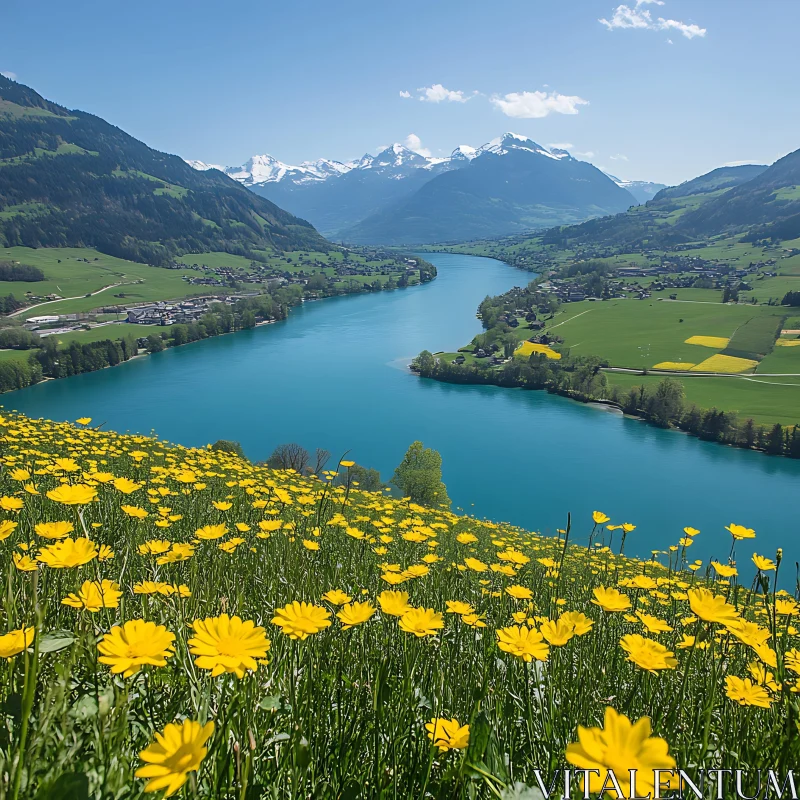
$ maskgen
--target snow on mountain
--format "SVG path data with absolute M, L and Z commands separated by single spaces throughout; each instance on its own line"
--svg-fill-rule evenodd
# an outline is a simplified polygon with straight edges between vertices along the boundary
M 667 187 L 667 185 L 648 181 L 624 180 L 606 172 L 605 174 L 620 187 L 625 189 L 631 193 L 640 204 L 646 203 L 648 200 L 653 199 L 658 192 Z
M 223 166 L 214 164 L 210 164 L 197 160 L 186 160 L 186 164 L 187 163 L 193 168 L 199 171 L 206 171 L 210 169 L 216 169 L 220 171 L 225 172 L 226 168 Z
M 529 151 L 554 160 L 569 160 L 573 158 L 566 150 L 548 149 L 523 135 L 508 132 L 478 148 L 463 144 L 456 147 L 448 157 L 434 157 L 420 154 L 399 143 L 386 147 L 376 155 L 366 154 L 360 159 L 344 162 L 321 158 L 315 161 L 305 161 L 298 165 L 287 164 L 267 154 L 254 156 L 240 167 L 224 167 L 197 161 L 186 161 L 197 170 L 218 169 L 247 186 L 254 186 L 279 183 L 293 184 L 297 186 L 320 183 L 355 170 L 369 170 L 377 174 L 384 174 L 392 180 L 403 180 L 417 169 L 424 169 L 435 173 L 461 167 L 484 154 L 503 155 L 517 151 Z

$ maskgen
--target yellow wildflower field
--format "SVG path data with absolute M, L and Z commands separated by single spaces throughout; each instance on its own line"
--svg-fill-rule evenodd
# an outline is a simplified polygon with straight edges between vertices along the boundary
M 5 413 L 0 415 L 0 712 L 0 798 L 129 798 L 181 796 L 208 800 L 266 798 L 511 798 L 556 769 L 592 766 L 603 781 L 612 767 L 628 792 L 628 769 L 637 769 L 637 796 L 652 795 L 656 769 L 682 768 L 697 781 L 698 770 L 744 768 L 742 792 L 756 794 L 748 776 L 769 768 L 781 774 L 800 763 L 800 640 L 796 597 L 774 589 L 782 552 L 750 556 L 757 542 L 755 530 L 720 519 L 716 534 L 688 527 L 675 532 L 675 545 L 644 560 L 624 557 L 626 538 L 647 534 L 598 510 L 552 537 L 358 489 L 346 460 L 315 477 L 258 467 L 231 453 L 170 445 L 154 438 L 92 430 L 89 417 L 72 426 Z M 720 535 L 719 559 L 706 565 L 689 555 L 695 537 Z M 757 570 L 759 581 L 738 580 L 737 557 Z
M 562 355 L 547 345 L 525 341 L 517 349 L 514 354 L 516 354 L 528 357 L 533 353 L 544 354 L 547 358 L 556 360 L 561 359 Z
M 725 337 L 695 335 L 685 340 L 685 344 L 690 344 L 703 346 L 718 349 L 723 349 L 728 346 L 730 339 Z
M 690 369 L 693 371 L 714 372 L 731 373 L 742 373 L 753 369 L 758 365 L 758 361 L 720 354 L 718 353 L 697 364 Z
M 800 339 L 787 339 L 779 338 L 775 341 L 777 346 L 789 347 L 793 347 L 800 346 Z

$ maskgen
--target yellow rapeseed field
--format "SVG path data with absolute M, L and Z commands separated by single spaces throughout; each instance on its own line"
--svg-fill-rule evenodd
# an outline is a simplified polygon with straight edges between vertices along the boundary
M 3 590 L 0 618 L 0 798 L 140 798 L 146 793 L 201 798 L 399 798 L 514 797 L 537 776 L 566 766 L 594 769 L 587 791 L 596 792 L 613 768 L 627 797 L 632 789 L 625 769 L 638 769 L 638 796 L 654 791 L 655 769 L 788 769 L 800 763 L 800 642 L 796 598 L 775 589 L 782 553 L 759 554 L 755 531 L 720 519 L 719 531 L 675 530 L 675 545 L 643 561 L 622 556 L 626 540 L 645 534 L 598 511 L 552 537 L 361 491 L 350 480 L 351 461 L 315 477 L 257 467 L 231 454 L 92 429 L 88 417 L 73 425 L 0 415 L 0 544 Z M 727 538 L 711 565 L 692 560 L 691 545 L 699 535 Z M 736 559 L 751 561 L 758 573 L 752 586 L 739 584 Z M 742 790 L 754 792 L 746 773 Z
M 793 347 L 800 346 L 800 339 L 790 339 L 778 338 L 776 341 L 776 345 L 786 347 Z
M 748 371 L 753 369 L 758 365 L 758 361 L 754 360 L 725 355 L 717 353 L 692 367 L 692 371 L 732 373 L 739 373 Z
M 541 344 L 525 341 L 518 347 L 515 353 L 527 357 L 534 353 L 544 354 L 547 358 L 557 360 L 562 358 L 561 354 L 554 350 L 548 345 Z
M 725 337 L 695 335 L 685 340 L 685 344 L 693 344 L 718 349 L 723 349 L 728 346 L 730 339 Z
M 654 365 L 653 369 L 669 370 L 678 371 L 688 370 L 695 366 L 695 364 L 687 362 L 681 362 L 665 361 Z

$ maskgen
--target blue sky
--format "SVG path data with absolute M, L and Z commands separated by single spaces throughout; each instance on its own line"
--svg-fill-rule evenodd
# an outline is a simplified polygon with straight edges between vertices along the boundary
M 501 3 L 445 0 L 366 1 L 274 0 L 138 0 L 134 2 L 4 0 L 0 40 L 0 69 L 63 105 L 96 113 L 158 149 L 217 164 L 235 165 L 260 152 L 292 163 L 324 157 L 345 160 L 410 136 L 414 146 L 443 156 L 460 143 L 477 146 L 507 130 L 525 134 L 543 144 L 569 144 L 574 153 L 623 178 L 676 183 L 732 161 L 771 161 L 800 146 L 800 106 L 797 102 L 796 34 L 800 26 L 800 2 L 793 0 L 629 0 L 505 0 Z

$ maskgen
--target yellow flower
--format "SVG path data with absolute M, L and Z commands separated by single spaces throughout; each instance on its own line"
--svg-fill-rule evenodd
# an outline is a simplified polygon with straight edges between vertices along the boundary
M 469 725 L 461 725 L 456 718 L 450 719 L 433 717 L 430 722 L 425 725 L 428 737 L 439 750 L 439 752 L 446 752 L 450 750 L 465 749 L 469 743 Z
M 486 623 L 482 620 L 484 615 L 479 615 L 475 613 L 471 614 L 462 615 L 461 618 L 462 622 L 470 627 L 479 628 L 486 627 Z
M 345 630 L 368 621 L 374 614 L 376 610 L 374 606 L 369 601 L 346 604 L 336 615 L 343 624 L 341 629 Z
M 36 524 L 34 529 L 36 534 L 44 538 L 53 539 L 60 539 L 65 537 L 73 531 L 74 527 L 71 522 L 61 521 L 59 522 L 54 522 L 40 523 Z
M 231 510 L 229 509 L 232 508 L 232 503 L 227 501 L 212 501 L 212 505 L 218 510 L 223 511 Z
M 637 610 L 636 616 L 641 622 L 647 631 L 651 633 L 656 633 L 669 632 L 674 629 L 664 621 L 657 617 L 638 611 Z
M 96 490 L 92 487 L 84 484 L 70 485 L 63 484 L 58 487 L 47 492 L 47 497 L 55 502 L 67 505 L 85 505 L 91 503 L 97 496 Z
M 198 770 L 208 751 L 206 743 L 214 732 L 214 723 L 210 721 L 203 727 L 199 722 L 186 720 L 180 724 L 170 723 L 164 729 L 163 733 L 155 733 L 156 741 L 140 753 L 140 758 L 147 764 L 136 771 L 135 777 L 149 779 L 144 789 L 147 793 L 165 790 L 164 797 L 169 797 L 177 792 L 186 782 L 188 773 Z
M 92 422 L 92 418 L 90 417 L 81 417 L 76 420 L 76 423 L 82 425 L 87 425 Z
M 153 622 L 135 619 L 126 622 L 121 626 L 113 626 L 98 644 L 99 662 L 111 666 L 111 673 L 118 674 L 122 673 L 125 678 L 133 676 L 143 665 L 166 666 L 166 659 L 173 656 L 175 636 L 164 627 Z
M 320 549 L 320 544 L 316 541 L 305 539 L 303 539 L 302 543 L 305 548 L 310 551 L 316 551 Z
M 248 523 L 238 522 L 234 524 L 238 531 L 243 533 L 251 530 L 251 527 Z
M 343 605 L 350 602 L 353 599 L 343 591 L 338 589 L 329 591 L 322 596 L 322 599 L 334 605 Z
M 18 523 L 10 520 L 4 520 L 0 522 L 0 541 L 7 539 L 18 525 Z
M 498 646 L 502 651 L 507 652 L 528 662 L 534 660 L 547 661 L 549 654 L 549 647 L 541 633 L 534 628 L 529 628 L 525 626 L 510 626 L 496 631 L 498 639 Z
M 142 519 L 146 518 L 149 514 L 145 509 L 135 506 L 126 505 L 122 505 L 121 510 L 127 515 L 133 518 L 138 519 Z
M 770 559 L 754 553 L 752 557 L 752 561 L 759 571 L 765 572 L 776 570 L 776 564 Z
M 599 606 L 603 611 L 610 612 L 619 612 L 628 610 L 631 606 L 630 599 L 615 588 L 607 588 L 603 586 L 593 589 L 595 599 L 590 602 Z
M 593 522 L 596 524 L 603 524 L 610 521 L 610 517 L 604 513 L 600 511 L 593 511 L 592 516 Z
M 478 538 L 472 534 L 464 532 L 457 535 L 456 538 L 457 541 L 462 544 L 470 544 L 478 541 Z
M 23 482 L 28 481 L 31 477 L 30 472 L 24 469 L 16 468 L 9 473 L 9 476 L 14 480 L 19 482 Z
M 24 502 L 20 498 L 3 496 L 4 497 L 0 497 L 0 509 L 7 511 L 18 512 L 24 507 Z
M 113 486 L 119 491 L 125 494 L 130 494 L 141 488 L 142 484 L 137 483 L 125 477 L 117 478 L 113 481 Z
M 640 667 L 654 674 L 660 669 L 674 669 L 678 663 L 673 653 L 657 641 L 646 638 L 634 633 L 622 637 L 619 644 L 628 654 L 628 660 Z
M 607 781 L 609 770 L 613 771 L 624 797 L 634 797 L 631 785 L 631 771 L 634 771 L 637 796 L 655 796 L 655 770 L 668 770 L 676 768 L 676 762 L 669 754 L 669 745 L 664 739 L 651 736 L 651 721 L 646 716 L 632 724 L 629 718 L 610 707 L 606 708 L 603 728 L 594 727 L 590 728 L 578 727 L 578 742 L 567 745 L 566 758 L 568 763 L 582 770 L 597 770 L 599 774 L 589 772 L 589 786 L 584 788 L 593 794 L 600 793 Z
M 17 629 L 0 636 L 0 658 L 4 658 L 9 659 L 27 649 L 33 642 L 35 631 L 34 627 Z
M 779 598 L 775 602 L 775 610 L 778 615 L 783 616 L 792 616 L 798 614 L 800 608 L 794 600 Z
M 594 621 L 587 617 L 582 612 L 572 611 L 567 611 L 562 613 L 559 619 L 572 626 L 575 635 L 582 636 L 590 631 L 594 623 Z
M 377 597 L 382 613 L 387 615 L 401 617 L 413 608 L 408 602 L 409 598 L 408 592 L 393 590 L 385 590 Z
M 80 466 L 72 458 L 56 458 L 54 462 L 55 471 L 70 472 L 80 471 Z
M 38 567 L 37 563 L 29 556 L 14 552 L 12 555 L 14 565 L 17 570 L 25 572 L 30 572 L 37 571 Z
M 487 569 L 487 564 L 477 559 L 469 557 L 464 560 L 464 565 L 471 570 L 478 572 L 485 572 Z
M 117 608 L 122 593 L 118 584 L 104 578 L 101 582 L 93 581 L 85 581 L 78 592 L 69 595 L 62 600 L 62 604 L 94 613 L 98 612 L 103 608 Z
M 149 540 L 138 546 L 138 552 L 142 555 L 157 555 L 166 552 L 171 548 L 172 544 L 169 540 Z
M 355 461 L 343 460 L 341 461 L 340 462 L 340 466 L 347 468 L 351 467 L 355 465 Z
M 460 601 L 446 601 L 446 613 L 449 613 L 461 615 L 468 615 L 474 613 L 474 608 L 470 604 Z
M 381 579 L 390 584 L 391 585 L 399 585 L 405 582 L 409 579 L 409 576 L 393 572 L 386 572 L 381 575 Z
M 724 528 L 729 531 L 735 540 L 755 538 L 755 534 L 754 530 L 738 524 L 732 523 Z
M 734 619 L 725 625 L 726 629 L 730 633 L 743 643 L 754 648 L 766 643 L 771 636 L 770 632 L 766 629 L 761 627 L 756 623 L 741 619 Z
M 444 623 L 442 614 L 430 608 L 412 608 L 404 613 L 399 620 L 399 626 L 401 630 L 415 635 L 420 638 L 428 636 L 435 636 L 438 630 L 444 627 Z
M 735 566 L 722 564 L 716 561 L 712 561 L 711 564 L 717 574 L 725 578 L 738 575 L 738 572 Z
M 724 597 L 714 595 L 710 590 L 700 588 L 698 589 L 691 589 L 687 592 L 691 609 L 694 614 L 701 619 L 708 622 L 714 622 L 724 625 L 734 622 L 738 618 L 738 613 L 734 607 L 728 604 Z
M 98 556 L 98 551 L 94 542 L 85 538 L 74 540 L 70 538 L 66 538 L 48 547 L 41 549 L 37 556 L 37 560 L 52 568 L 67 568 L 76 567 L 88 563 Z
M 575 634 L 574 626 L 562 618 L 556 621 L 550 620 L 542 624 L 540 631 L 550 645 L 555 646 L 564 646 Z
M 225 673 L 233 673 L 239 678 L 243 678 L 246 670 L 253 671 L 258 667 L 257 659 L 264 659 L 271 643 L 266 637 L 264 628 L 256 626 L 252 620 L 243 621 L 237 616 L 229 617 L 226 613 L 216 617 L 210 617 L 203 620 L 195 620 L 192 625 L 196 635 L 188 640 L 189 651 L 195 658 L 195 663 L 199 668 L 211 670 L 212 677 Z
M 735 676 L 726 676 L 726 693 L 727 697 L 743 706 L 754 706 L 764 708 L 770 708 L 772 700 L 764 687 L 755 684 L 749 679 L 741 679 Z
M 280 627 L 283 633 L 294 639 L 304 640 L 309 636 L 317 633 L 331 625 L 329 611 L 323 607 L 304 602 L 295 601 L 275 611 L 272 623 Z
M 98 560 L 102 562 L 108 560 L 113 559 L 115 555 L 112 549 L 107 545 L 104 544 L 99 547 L 98 556 Z
M 530 589 L 517 585 L 511 585 L 505 589 L 506 593 L 513 598 L 520 600 L 530 600 L 533 596 Z
M 195 531 L 195 535 L 198 539 L 205 540 L 215 540 L 221 538 L 229 532 L 225 524 L 219 524 L 217 525 L 207 525 Z
M 158 557 L 155 562 L 160 565 L 185 561 L 193 557 L 195 550 L 194 546 L 189 543 L 174 543 L 171 550 L 167 553 Z

